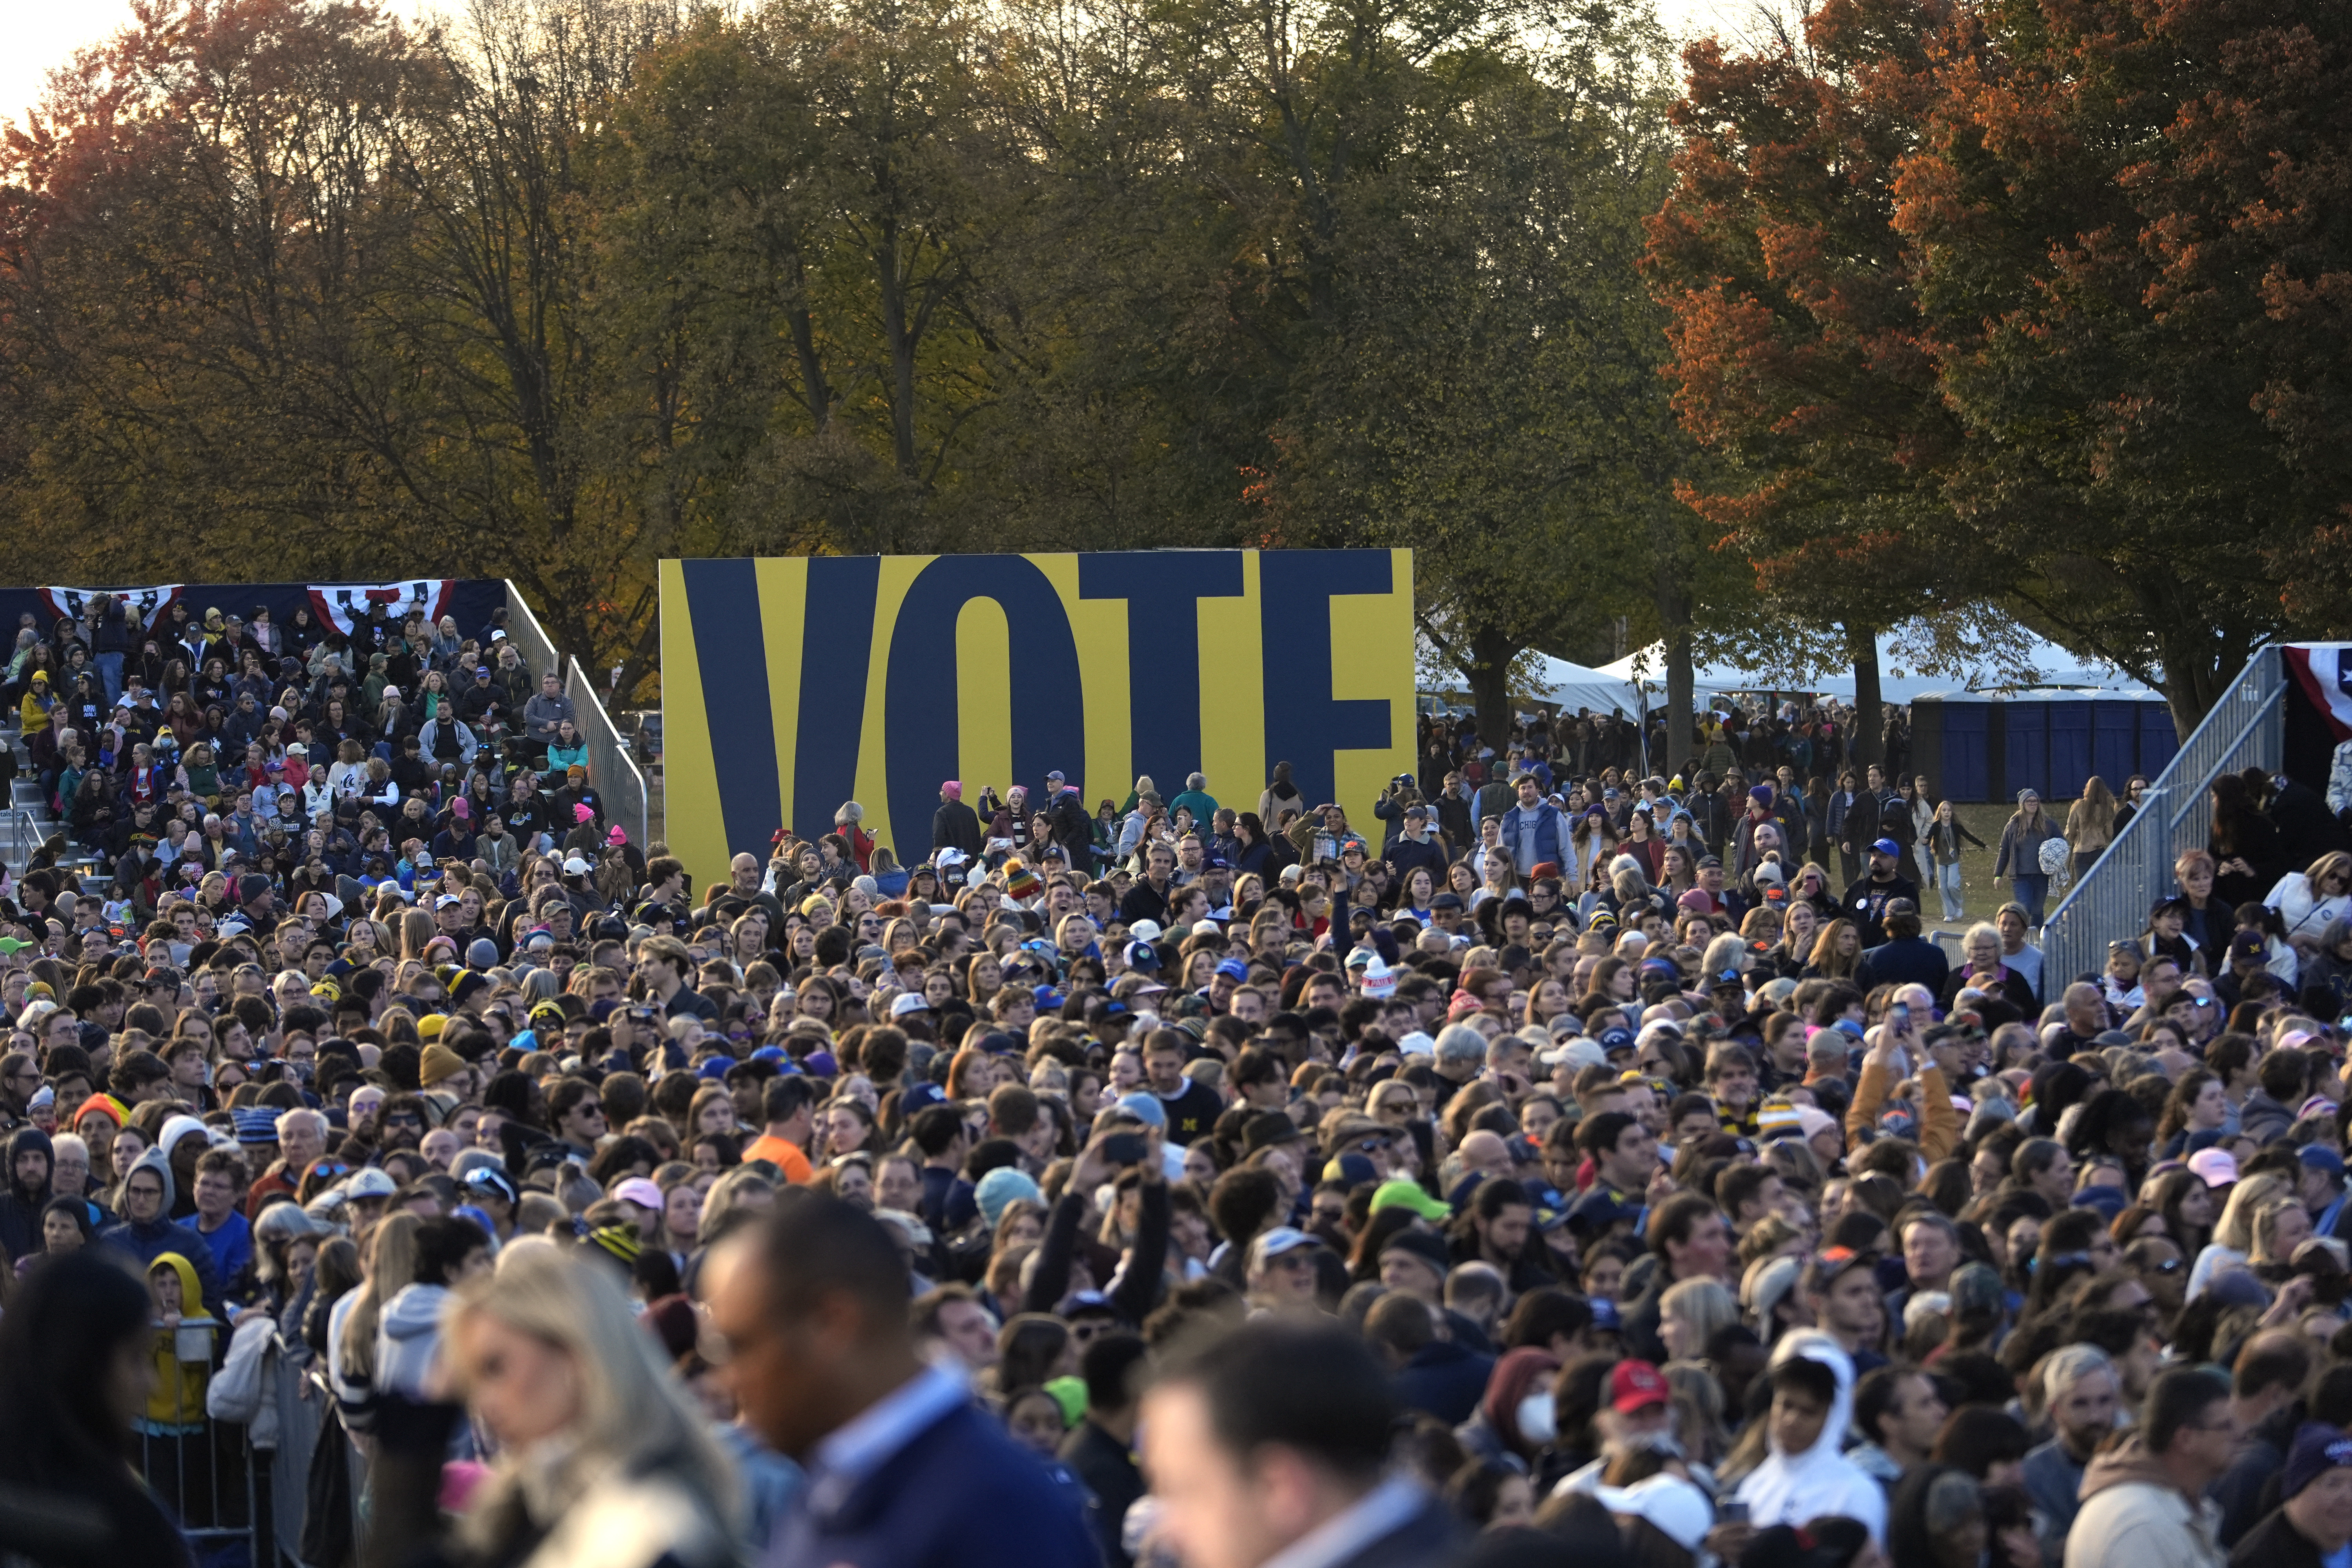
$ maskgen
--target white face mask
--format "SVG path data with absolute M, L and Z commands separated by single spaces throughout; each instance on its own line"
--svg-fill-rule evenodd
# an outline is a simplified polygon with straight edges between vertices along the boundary
M 1516 1423 L 1522 1436 L 1530 1445 L 1549 1445 L 1557 1436 L 1555 1400 L 1550 1391 L 1543 1390 L 1528 1394 L 1517 1405 L 1515 1414 Z

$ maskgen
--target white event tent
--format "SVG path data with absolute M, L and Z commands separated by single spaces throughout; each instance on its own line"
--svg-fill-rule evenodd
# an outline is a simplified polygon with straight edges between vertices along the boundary
M 2024 656 L 2034 678 L 2020 681 L 1990 662 L 1957 674 L 1947 666 L 1935 674 L 1923 673 L 1895 651 L 1893 637 L 1879 638 L 1882 700 L 1905 704 L 1920 696 L 1955 690 L 2000 691 L 2021 688 L 2053 688 L 2152 696 L 2149 688 L 2116 668 L 2084 659 L 2052 643 L 2037 640 Z M 1853 701 L 1856 685 L 1852 667 L 1815 672 L 1803 679 L 1715 664 L 1694 669 L 1694 690 L 1699 694 L 1765 691 L 1802 692 Z M 1603 679 L 1639 683 L 1654 700 L 1662 700 L 1665 688 L 1664 645 L 1654 644 L 1595 672 Z

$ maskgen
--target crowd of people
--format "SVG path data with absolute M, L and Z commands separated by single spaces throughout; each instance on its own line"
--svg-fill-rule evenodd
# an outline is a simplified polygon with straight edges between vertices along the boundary
M 2344 824 L 2290 778 L 2225 777 L 2212 831 L 2094 974 L 2050 973 L 2024 897 L 1946 950 L 1926 934 L 1919 889 L 1944 858 L 1927 782 L 1849 759 L 1815 723 L 1805 763 L 1754 770 L 1720 717 L 1674 771 L 1643 773 L 1604 724 L 1530 722 L 1493 740 L 1438 721 L 1362 830 L 1280 766 L 1229 806 L 1201 774 L 1095 808 L 1063 773 L 1003 790 L 944 781 L 929 844 L 877 844 L 850 801 L 817 843 L 784 836 L 698 889 L 676 858 L 608 830 L 559 715 L 501 678 L 503 637 L 412 625 L 272 647 L 241 777 L 161 765 L 142 670 L 104 719 L 46 720 L 77 780 L 169 826 L 26 872 L 0 916 L 0 1552 L 37 1562 L 175 1565 L 218 1558 L 225 1518 L 189 1518 L 187 1465 L 234 1465 L 288 1387 L 327 1401 L 298 1541 L 271 1543 L 309 1566 L 1316 1568 L 1546 1563 L 1648 1568 L 2197 1568 L 2352 1562 L 2352 1364 L 2344 1067 L 2352 875 Z M 404 702 L 334 695 L 359 668 L 424 695 L 419 732 L 348 717 Z M 284 773 L 331 733 L 368 782 Z M 2000 849 L 2042 867 L 2040 802 L 2021 801 Z

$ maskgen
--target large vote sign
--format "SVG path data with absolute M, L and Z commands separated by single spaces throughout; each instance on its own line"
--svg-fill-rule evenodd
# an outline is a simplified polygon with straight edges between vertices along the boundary
M 1046 773 L 1061 771 L 1093 813 L 1105 798 L 1122 804 L 1140 774 L 1171 799 L 1197 770 L 1221 805 L 1253 810 L 1276 762 L 1286 761 L 1309 805 L 1336 799 L 1371 837 L 1371 805 L 1384 782 L 1415 764 L 1412 552 L 1364 550 L 670 560 L 660 562 L 667 843 L 698 881 L 720 876 L 731 853 L 765 854 L 780 826 L 810 838 L 830 830 L 844 802 L 860 803 L 866 828 L 909 865 L 927 858 L 941 782 L 962 780 L 967 802 L 1022 784 L 1039 805 Z

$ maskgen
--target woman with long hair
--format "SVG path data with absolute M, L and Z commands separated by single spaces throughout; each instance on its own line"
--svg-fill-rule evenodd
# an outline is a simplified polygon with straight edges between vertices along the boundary
M 2290 1192 L 2284 1176 L 2266 1171 L 2249 1175 L 2233 1185 L 2209 1242 L 2195 1256 L 2187 1287 L 2187 1300 L 2193 1301 L 2219 1275 L 2246 1264 L 2255 1247 L 2254 1219 L 2263 1209 Z
M 2074 873 L 2078 879 L 2087 875 L 2116 834 L 2116 802 L 2111 790 L 2095 773 L 2086 779 L 2082 795 L 2069 810 L 2064 834 L 2072 848 Z
M 2011 878 L 2014 900 L 2026 910 L 2029 925 L 2038 929 L 2042 923 L 2050 877 L 2042 868 L 2041 847 L 2046 840 L 2062 836 L 2056 824 L 2045 813 L 2038 792 L 2029 787 L 2019 790 L 2016 811 L 2005 824 L 1998 849 L 1994 879 Z
M 1841 919 L 1832 921 L 1821 929 L 1803 972 L 1803 978 L 1827 978 L 1851 981 L 1853 977 L 1861 952 L 1860 930 L 1852 921 Z
M 735 1473 L 685 1387 L 663 1363 L 660 1342 L 634 1318 L 614 1270 L 563 1254 L 543 1239 L 511 1244 L 494 1270 L 466 1281 L 446 1315 L 445 1352 L 454 1389 L 499 1443 L 500 1453 L 440 1551 L 425 1555 L 467 1568 L 593 1564 L 597 1568 L 720 1568 L 736 1561 L 740 1500 Z M 433 1520 L 442 1451 L 418 1443 L 380 1458 L 373 1479 L 372 1556 L 413 1558 Z
M 2262 899 L 2278 879 L 2282 857 L 2279 834 L 2247 779 L 2241 774 L 2222 773 L 2214 780 L 2210 788 L 2211 819 L 2208 847 L 2217 867 L 2212 896 L 2228 910 Z
M 72 1510 L 92 1539 L 80 1550 L 46 1561 L 100 1563 L 128 1568 L 183 1568 L 193 1561 L 186 1540 L 131 1467 L 132 1423 L 144 1414 L 154 1372 L 151 1292 L 126 1258 L 109 1249 L 91 1247 L 47 1259 L 30 1272 L 0 1317 L 0 1486 L 59 1510 Z
M 2318 858 L 2304 871 L 2288 871 L 2273 888 L 2263 902 L 2277 912 L 2288 943 L 2295 952 L 2305 978 L 2310 974 L 2329 929 L 2352 917 L 2352 854 L 2334 850 Z
M 1618 854 L 1633 856 L 1639 862 L 1645 879 L 1653 884 L 1659 881 L 1664 867 L 1664 841 L 1656 835 L 1650 813 L 1644 809 L 1637 809 L 1630 816 L 1627 836 L 1619 847 Z
M 1964 917 L 1960 865 L 1961 845 L 1964 841 L 1981 849 L 1988 847 L 1960 822 L 1949 799 L 1937 803 L 1921 841 L 1920 850 L 1935 868 L 1934 879 L 1946 922 L 1958 921 Z
M 374 1414 L 377 1340 L 384 1305 L 415 1279 L 418 1232 L 423 1221 L 414 1213 L 403 1212 L 384 1217 L 369 1238 L 365 1283 L 337 1303 L 328 1327 L 328 1372 L 342 1418 L 351 1430 L 362 1433 L 372 1426 Z
M 1811 902 L 1796 899 L 1779 914 L 1779 942 L 1757 956 L 1756 967 L 1765 972 L 1769 978 L 1801 979 L 1811 956 L 1820 924 L 1820 917 Z
M 2160 1159 L 2181 1158 L 2189 1137 L 2200 1132 L 2220 1133 L 2231 1112 L 2221 1079 L 2211 1071 L 2201 1068 L 2189 1070 L 2175 1084 L 2166 1100 L 2155 1132 Z

